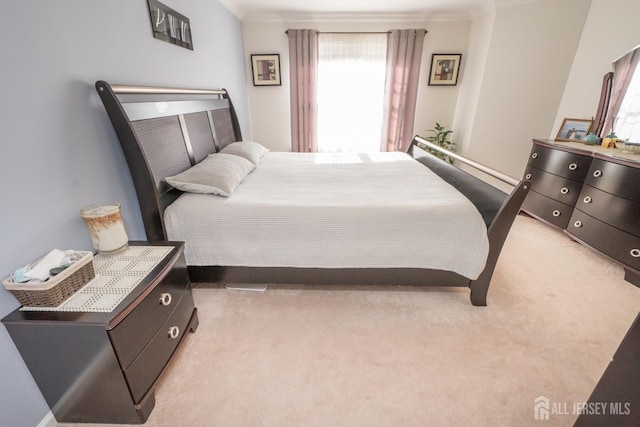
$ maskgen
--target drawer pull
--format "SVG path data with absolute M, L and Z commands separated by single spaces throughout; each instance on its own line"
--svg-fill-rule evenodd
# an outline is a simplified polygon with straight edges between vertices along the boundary
M 592 202 L 592 198 L 589 196 L 587 196 L 583 199 L 584 203 L 587 203 L 588 204 Z
M 578 167 L 579 166 L 575 163 L 571 163 L 571 165 L 570 163 L 568 167 L 569 169 L 569 170 L 573 171 L 577 169 Z
M 578 220 L 579 221 L 575 221 L 574 225 L 576 228 L 580 228 L 584 225 L 583 224 L 582 222 Z
M 526 174 L 525 178 L 526 180 L 530 180 L 531 178 L 531 174 L 529 173 L 530 174 Z
M 168 306 L 170 305 L 172 301 L 172 297 L 170 293 L 162 293 L 159 300 L 160 304 L 164 306 Z
M 558 210 L 554 210 L 552 213 L 552 214 L 554 217 L 558 217 L 561 216 L 561 212 Z
M 593 174 L 593 176 L 597 178 L 598 177 L 602 176 L 602 171 L 600 170 L 595 170 Z
M 640 258 L 640 249 L 635 248 L 630 251 L 631 256 L 635 258 Z
M 536 159 L 538 157 L 538 153 L 534 153 L 530 156 L 534 159 Z
M 566 187 L 564 187 L 560 190 L 561 194 L 565 195 L 569 193 L 569 189 Z
M 172 339 L 176 339 L 179 335 L 180 331 L 178 326 L 172 326 L 171 328 L 170 326 L 168 333 L 168 337 Z
M 166 292 L 161 294 L 160 295 L 160 304 L 166 306 L 170 304 L 171 304 L 171 294 Z

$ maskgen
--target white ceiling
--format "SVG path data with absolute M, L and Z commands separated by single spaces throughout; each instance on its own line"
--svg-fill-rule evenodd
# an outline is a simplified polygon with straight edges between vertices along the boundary
M 247 19 L 325 16 L 352 16 L 365 15 L 370 17 L 390 15 L 412 17 L 417 18 L 430 15 L 467 14 L 474 9 L 499 3 L 506 3 L 528 1 L 532 0 L 220 0 L 225 6 L 242 19 Z

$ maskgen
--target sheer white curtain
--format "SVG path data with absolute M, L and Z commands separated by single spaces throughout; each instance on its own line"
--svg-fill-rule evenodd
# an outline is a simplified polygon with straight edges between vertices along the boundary
M 379 151 L 382 120 L 386 59 L 387 33 L 319 33 L 318 41 L 318 152 L 356 152 Z

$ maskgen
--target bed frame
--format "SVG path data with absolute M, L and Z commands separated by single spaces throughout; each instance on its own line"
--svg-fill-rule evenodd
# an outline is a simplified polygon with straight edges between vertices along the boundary
M 137 194 L 148 241 L 167 240 L 163 216 L 164 210 L 182 193 L 166 184 L 164 178 L 181 172 L 232 142 L 243 140 L 234 108 L 226 90 L 185 89 L 138 86 L 111 85 L 104 81 L 97 81 L 95 86 L 118 137 L 127 161 Z M 188 266 L 190 277 L 192 282 L 307 284 L 450 286 L 470 288 L 472 304 L 484 307 L 491 278 L 504 242 L 530 186 L 528 181 L 519 181 L 451 152 L 447 154 L 513 186 L 513 191 L 508 195 L 482 180 L 428 153 L 421 145 L 442 151 L 442 148 L 416 136 L 408 151 L 416 160 L 432 170 L 463 193 L 479 210 L 487 226 L 490 249 L 485 269 L 475 281 L 449 271 L 414 268 L 348 268 L 336 269 L 314 268 L 204 266 Z

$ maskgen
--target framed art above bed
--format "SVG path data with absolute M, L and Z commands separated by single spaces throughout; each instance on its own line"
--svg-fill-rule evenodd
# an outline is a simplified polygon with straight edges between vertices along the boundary
M 193 282 L 450 286 L 470 287 L 473 305 L 486 305 L 487 291 L 501 248 L 529 187 L 529 181 L 518 181 L 452 153 L 456 158 L 515 186 L 510 195 L 426 152 L 415 144 L 431 144 L 417 135 L 407 153 L 337 154 L 272 152 L 257 142 L 243 141 L 235 110 L 226 90 L 185 89 L 114 85 L 98 80 L 96 88 L 119 139 L 133 177 L 148 240 L 184 240 L 189 273 Z M 164 100 L 162 112 L 155 107 L 157 100 Z M 355 179 L 366 174 L 367 180 Z
M 157 0 L 147 0 L 151 22 L 153 36 L 156 38 L 178 46 L 193 50 L 193 45 L 190 22 L 188 18 L 165 5 Z

